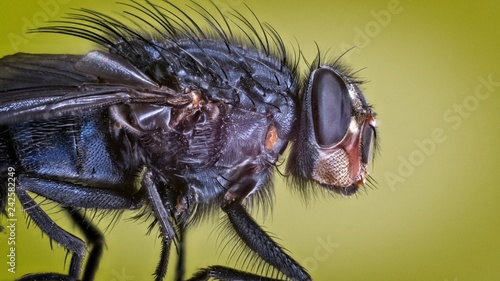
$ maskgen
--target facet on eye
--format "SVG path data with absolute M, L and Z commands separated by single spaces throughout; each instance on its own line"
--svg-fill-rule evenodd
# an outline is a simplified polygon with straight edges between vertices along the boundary
M 335 144 L 343 139 L 349 127 L 352 108 L 348 90 L 344 81 L 333 70 L 324 68 L 317 70 L 314 74 L 312 84 L 311 95 L 314 129 L 316 138 L 319 145 L 324 146 L 330 146 Z

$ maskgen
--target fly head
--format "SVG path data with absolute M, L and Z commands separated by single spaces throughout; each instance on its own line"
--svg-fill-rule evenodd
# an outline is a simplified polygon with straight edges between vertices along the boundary
M 354 80 L 341 72 L 338 68 L 331 66 L 321 66 L 312 70 L 302 98 L 302 106 L 300 117 L 299 133 L 292 149 L 288 169 L 299 188 L 306 188 L 310 182 L 314 182 L 327 189 L 343 195 L 351 195 L 355 193 L 360 185 L 364 184 L 368 177 L 368 165 L 375 142 L 376 133 L 375 128 L 375 114 L 367 103 L 361 91 Z

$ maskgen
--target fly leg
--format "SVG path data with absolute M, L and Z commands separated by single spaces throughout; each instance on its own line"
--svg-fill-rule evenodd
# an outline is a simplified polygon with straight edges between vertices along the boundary
M 223 266 L 211 266 L 200 270 L 191 278 L 187 281 L 207 281 L 212 278 L 216 280 L 227 281 L 234 281 L 238 280 L 251 281 L 284 281 L 284 280 L 265 277 L 255 274 L 246 272 Z
M 116 190 L 107 189 L 103 190 L 54 180 L 38 178 L 21 175 L 17 177 L 16 194 L 25 211 L 32 221 L 45 233 L 53 240 L 67 249 L 73 254 L 71 259 L 69 273 L 67 276 L 54 273 L 46 273 L 30 274 L 18 279 L 23 281 L 56 280 L 69 280 L 74 281 L 79 280 L 82 269 L 86 246 L 82 240 L 61 228 L 50 218 L 28 192 L 32 192 L 45 198 L 60 204 L 70 210 L 74 208 L 121 209 L 135 209 L 139 207 L 137 203 L 132 201 L 132 196 L 124 194 Z M 92 280 L 98 265 L 103 243 L 102 234 L 89 223 L 79 214 L 74 212 L 70 212 L 71 216 L 80 227 L 86 228 L 84 232 L 88 240 L 95 245 L 90 255 L 90 262 L 85 269 L 90 271 L 84 273 L 83 280 Z
M 88 255 L 87 260 L 83 274 L 83 281 L 87 281 L 94 280 L 95 275 L 97 271 L 102 254 L 103 253 L 104 239 L 102 232 L 93 224 L 89 221 L 77 210 L 68 206 L 66 209 L 69 213 L 72 219 L 83 233 L 88 244 L 92 245 L 92 249 Z
M 178 232 L 178 240 L 177 245 L 178 257 L 175 275 L 175 281 L 182 281 L 184 280 L 185 268 L 185 233 L 186 229 L 185 226 L 181 226 L 181 227 Z
M 153 173 L 150 171 L 146 171 L 142 180 L 142 186 L 144 187 L 147 194 L 151 209 L 160 225 L 160 229 L 162 236 L 162 248 L 159 263 L 154 274 L 156 281 L 162 281 L 167 271 L 168 265 L 168 260 L 171 244 L 175 236 L 175 231 L 170 220 L 172 216 L 172 207 L 168 204 L 171 200 L 167 194 L 160 195 L 158 186 L 157 185 L 160 181 L 153 178 Z
M 21 185 L 18 185 L 16 192 L 19 199 L 24 209 L 32 221 L 45 233 L 53 240 L 73 253 L 71 260 L 69 274 L 66 280 L 78 280 L 81 271 L 83 259 L 84 258 L 85 246 L 84 242 L 80 239 L 61 228 L 46 214 L 27 192 L 23 189 Z M 65 280 L 63 276 L 56 274 L 49 273 L 40 275 L 36 274 L 26 276 L 19 280 L 27 281 L 30 280 L 50 280 L 47 278 L 51 276 L 60 278 L 60 280 Z
M 260 227 L 250 216 L 241 204 L 236 201 L 228 201 L 221 207 L 228 216 L 230 222 L 237 234 L 245 244 L 263 260 L 294 281 L 308 281 L 312 280 L 308 273 L 294 260 L 281 249 Z M 220 266 L 213 266 L 208 268 L 202 269 L 188 281 L 203 281 L 212 278 L 219 280 L 229 281 L 238 280 L 246 280 L 250 281 L 257 280 L 282 280 L 280 279 L 275 279 Z
M 68 207 L 64 208 L 67 210 L 73 220 L 82 232 L 83 232 L 88 243 L 92 245 L 92 249 L 87 259 L 87 262 L 83 274 L 83 281 L 87 281 L 94 280 L 95 274 L 98 268 L 99 262 L 102 255 L 104 243 L 104 238 L 102 233 L 90 222 L 79 212 L 73 208 Z M 64 280 L 68 280 L 68 277 L 53 273 L 49 273 L 45 274 L 36 274 L 36 280 L 40 281 L 44 280 L 51 281 Z M 19 280 L 32 280 L 28 278 L 35 278 L 35 276 L 29 277 L 29 275 L 24 277 Z

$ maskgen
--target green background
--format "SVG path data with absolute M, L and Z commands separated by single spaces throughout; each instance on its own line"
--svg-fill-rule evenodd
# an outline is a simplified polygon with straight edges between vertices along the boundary
M 350 198 L 315 199 L 305 203 L 297 196 L 293 196 L 282 180 L 277 177 L 276 198 L 272 216 L 256 215 L 268 231 L 272 232 L 297 260 L 303 262 L 315 280 L 418 280 L 433 281 L 500 280 L 500 189 L 498 185 L 499 161 L 500 52 L 500 1 L 352 1 L 256 1 L 220 0 L 215 2 L 221 7 L 234 8 L 249 15 L 243 4 L 248 4 L 259 18 L 275 27 L 290 48 L 298 43 L 305 58 L 312 60 L 316 54 L 316 46 L 334 56 L 341 54 L 347 46 L 358 46 L 343 58 L 368 82 L 363 86 L 367 99 L 373 104 L 378 115 L 381 150 L 372 168 L 377 187 Z M 17 52 L 82 53 L 91 49 L 92 45 L 75 38 L 53 35 L 24 35 L 22 26 L 29 22 L 36 22 L 43 18 L 58 19 L 71 7 L 89 7 L 103 11 L 120 11 L 120 7 L 109 1 L 46 0 L 36 1 L 3 0 L 0 4 L 0 56 Z M 158 259 L 160 244 L 154 235 L 145 236 L 146 224 L 124 220 L 106 233 L 107 244 L 97 281 L 150 280 Z M 6 271 L 6 231 L 0 233 L 0 280 L 10 280 L 28 272 L 49 271 L 65 272 L 65 251 L 55 245 L 51 251 L 49 240 L 34 227 L 26 228 L 22 214 L 19 210 L 16 237 L 17 270 L 15 276 Z M 188 273 L 208 265 L 226 263 L 215 223 L 207 222 L 188 234 Z M 64 213 L 57 213 L 53 216 L 61 223 L 65 223 Z M 41 3 L 58 3 L 49 10 L 44 10 Z M 13 44 L 9 38 L 24 39 Z M 328 240 L 331 247 L 323 248 Z

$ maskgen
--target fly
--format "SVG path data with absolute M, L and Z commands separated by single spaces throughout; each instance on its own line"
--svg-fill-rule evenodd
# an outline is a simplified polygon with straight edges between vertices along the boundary
M 0 59 L 0 181 L 6 184 L 8 171 L 16 170 L 16 195 L 30 219 L 50 238 L 71 252 L 68 274 L 35 273 L 24 276 L 19 280 L 93 280 L 98 269 L 104 238 L 100 231 L 85 214 L 85 210 L 136 210 L 137 217 L 153 218 L 150 228 L 158 228 L 161 234 L 162 248 L 154 280 L 163 280 L 167 270 L 168 258 L 173 244 L 178 246 L 179 262 L 176 268 L 176 280 L 184 280 L 183 233 L 203 218 L 222 210 L 229 229 L 257 264 L 252 272 L 218 265 L 200 269 L 190 280 L 311 280 L 310 275 L 257 224 L 247 211 L 253 205 L 265 205 L 272 193 L 272 176 L 287 145 L 291 144 L 286 171 L 289 185 L 305 194 L 318 189 L 343 195 L 353 195 L 370 180 L 368 166 L 376 141 L 375 114 L 358 87 L 360 83 L 338 61 L 323 63 L 319 54 L 302 82 L 298 69 L 299 59 L 293 59 L 275 29 L 257 20 L 255 26 L 236 11 L 227 19 L 219 9 L 219 20 L 194 1 L 190 11 L 201 16 L 208 27 L 204 28 L 181 9 L 166 1 L 161 5 L 148 1 L 120 3 L 127 8 L 124 17 L 138 25 L 150 27 L 150 33 L 135 29 L 118 19 L 93 10 L 83 9 L 36 31 L 71 35 L 97 43 L 98 48 L 82 55 L 17 53 Z M 60 205 L 85 235 L 85 242 L 59 227 L 34 199 L 37 195 Z M 0 189 L 0 210 L 7 210 L 7 189 L 6 185 Z

